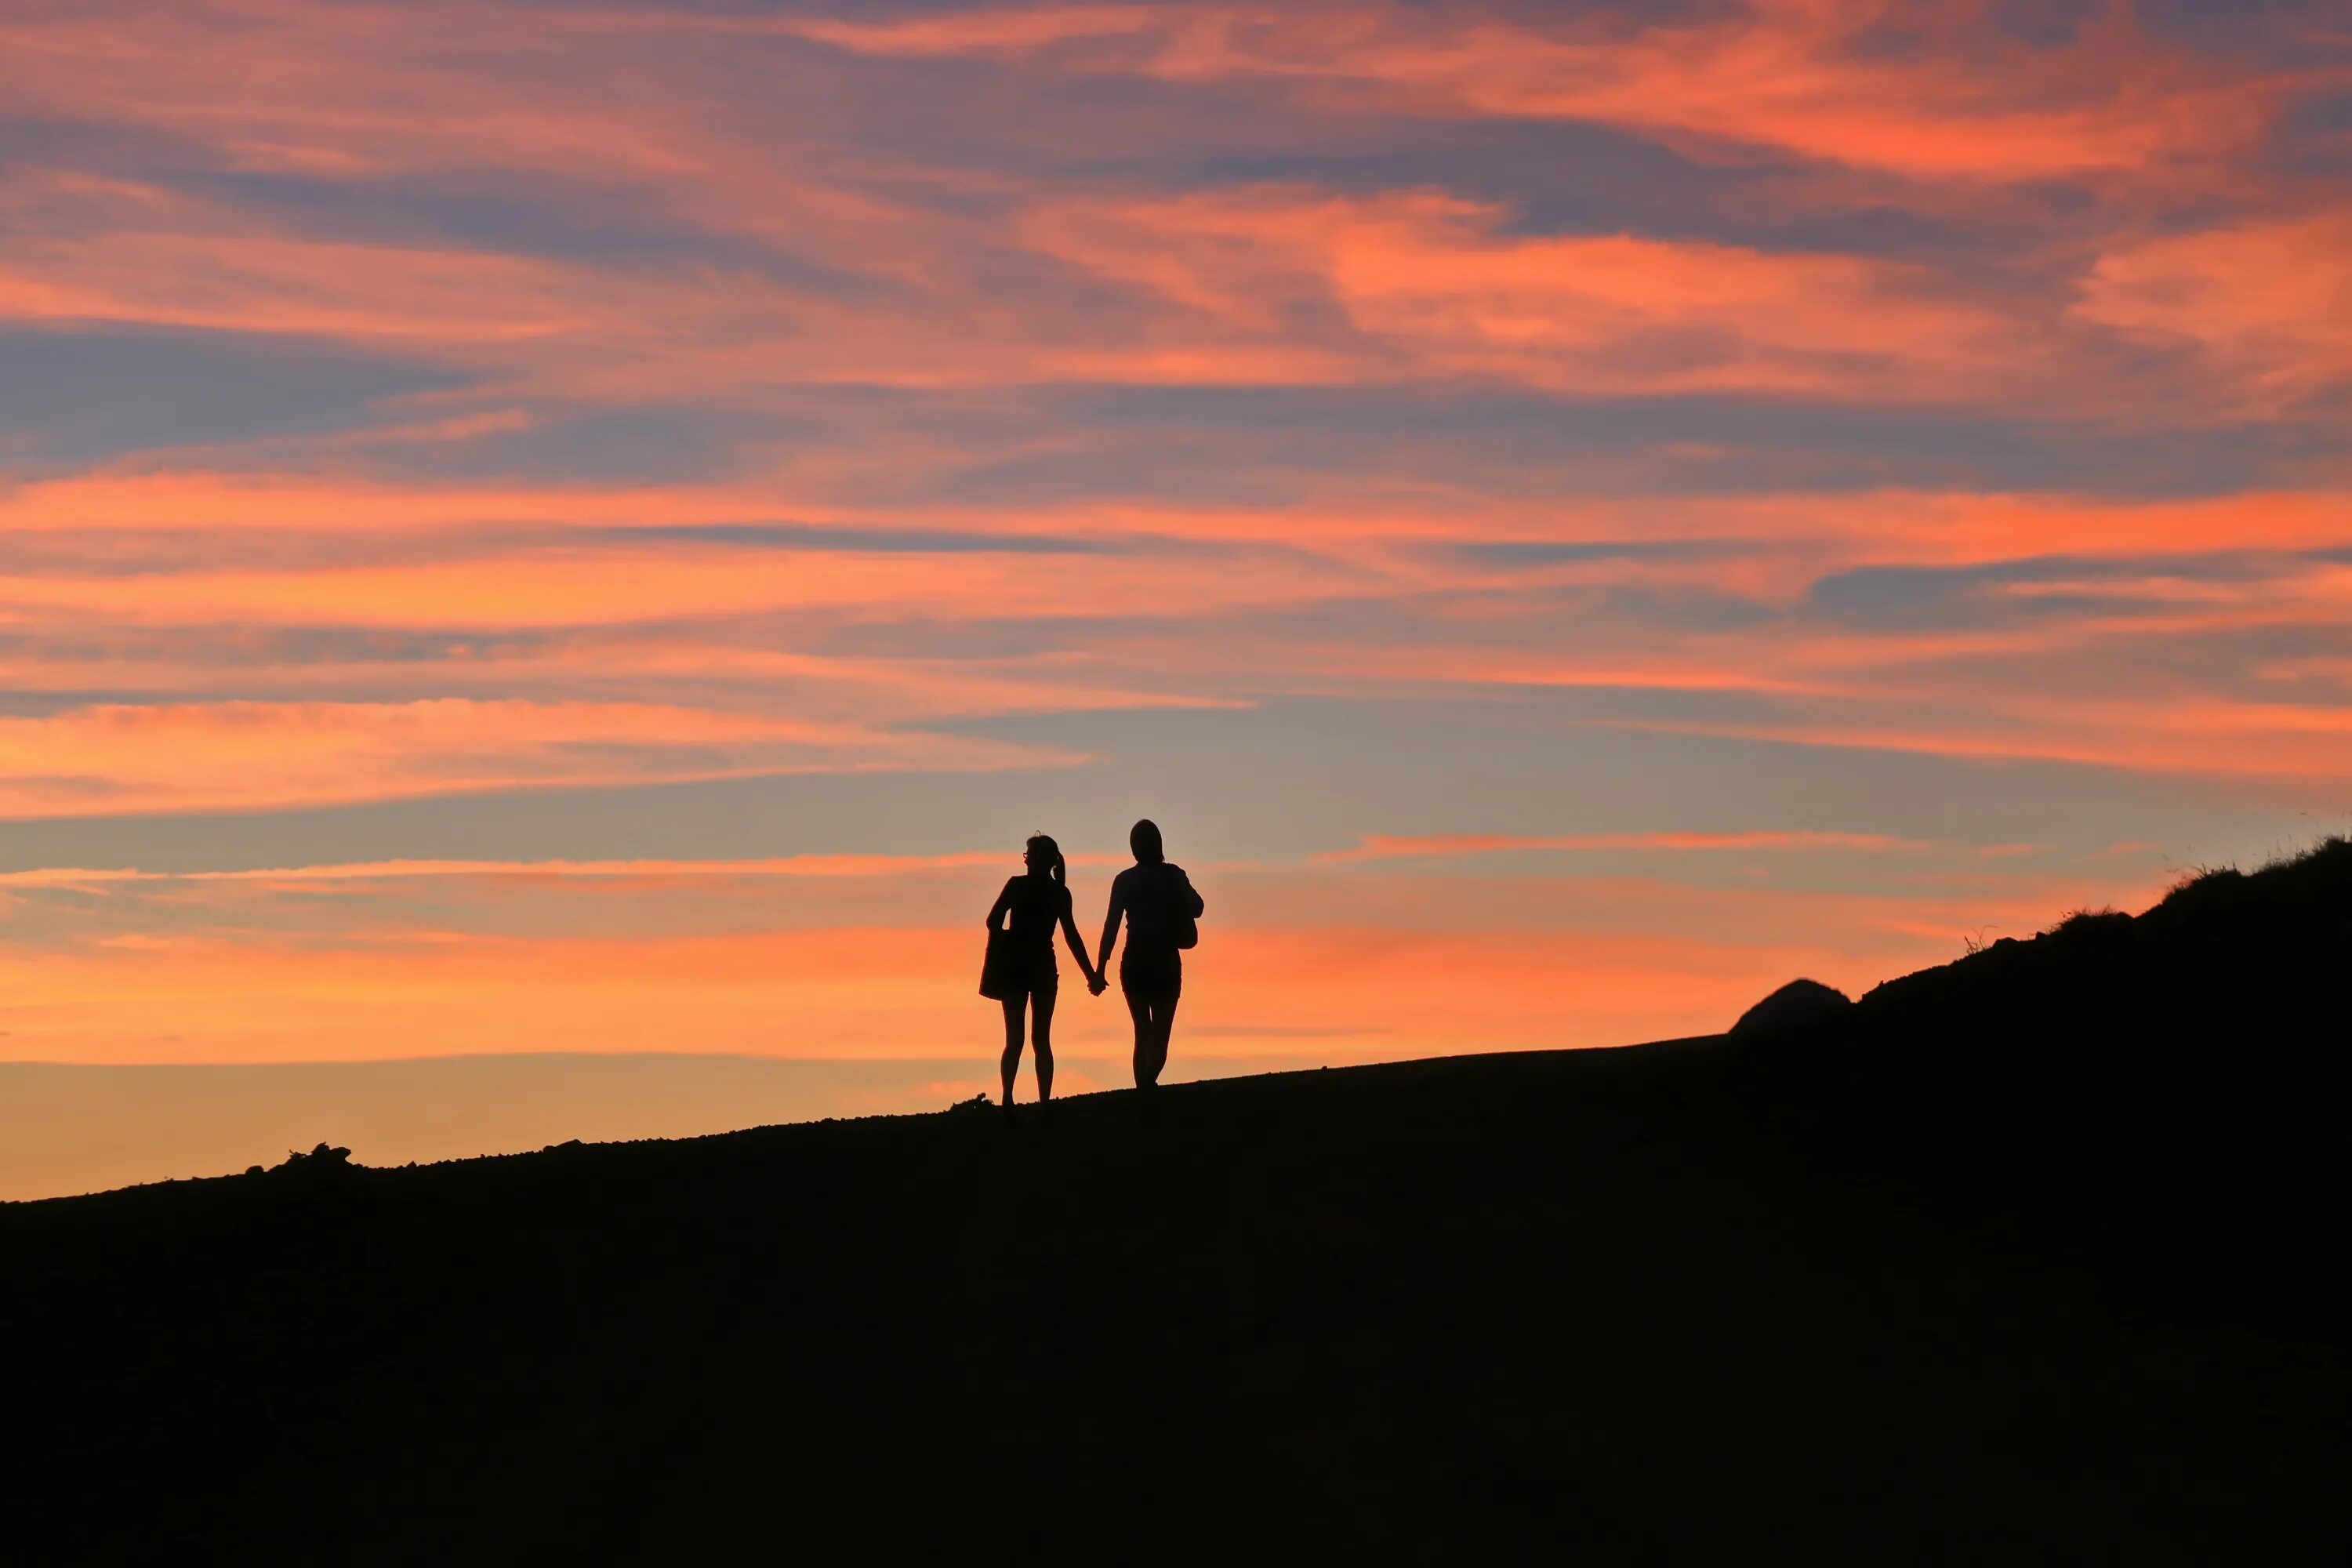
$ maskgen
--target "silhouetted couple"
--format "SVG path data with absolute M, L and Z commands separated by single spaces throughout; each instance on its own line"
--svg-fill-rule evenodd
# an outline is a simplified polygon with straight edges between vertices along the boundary
M 1027 1014 L 1041 1102 L 1050 1100 L 1053 1074 L 1051 1026 L 1059 985 L 1052 937 L 1058 925 L 1094 995 L 1106 990 L 1108 962 L 1124 920 L 1127 934 L 1118 978 L 1134 1026 L 1134 1077 L 1139 1090 L 1153 1089 L 1166 1063 L 1173 1019 L 1181 989 L 1181 950 L 1195 945 L 1203 902 L 1181 868 L 1165 860 L 1160 829 L 1149 819 L 1135 824 L 1129 839 L 1136 863 L 1115 878 L 1097 955 L 1090 963 L 1076 930 L 1063 855 L 1053 838 L 1040 834 L 1026 841 L 1026 874 L 1010 879 L 987 916 L 991 939 L 980 992 L 1003 1004 L 1006 1040 L 1001 1062 L 1004 1108 L 1012 1106 Z

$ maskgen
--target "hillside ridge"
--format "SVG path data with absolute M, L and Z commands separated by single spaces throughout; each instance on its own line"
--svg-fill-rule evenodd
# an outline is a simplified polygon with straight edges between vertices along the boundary
M 0 1207 L 0 1332 L 17 1347 L 15 1555 L 40 1562 L 728 1560 L 760 1552 L 1195 1561 L 1202 1552 L 1502 1554 L 1532 1535 L 1613 1561 L 1743 1560 L 1764 1547 L 1830 1563 L 2340 1561 L 2352 1541 L 2339 1503 L 2352 1377 L 2318 1238 L 2280 1185 L 2338 1173 L 2341 1041 L 2334 847 L 2306 901 L 2259 873 L 2126 923 L 2104 915 L 1893 984 L 1808 1028 L 1604 1049 L 1445 1058 L 1170 1085 L 1150 1118 L 1130 1091 L 1082 1096 L 1011 1121 L 984 1107 L 368 1170 L 316 1152 L 278 1170 Z

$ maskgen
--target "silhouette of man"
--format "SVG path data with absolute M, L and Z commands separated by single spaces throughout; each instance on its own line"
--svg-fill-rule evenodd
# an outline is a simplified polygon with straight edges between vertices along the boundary
M 1115 878 L 1096 963 L 1097 994 L 1106 984 L 1109 957 L 1124 917 L 1128 936 L 1118 972 L 1121 987 L 1134 1024 L 1134 1076 L 1139 1090 L 1154 1089 L 1167 1060 L 1173 1018 L 1181 990 L 1181 948 L 1193 945 L 1196 921 L 1205 908 L 1181 868 L 1165 860 L 1160 831 L 1147 818 L 1135 824 L 1129 838 L 1137 863 Z

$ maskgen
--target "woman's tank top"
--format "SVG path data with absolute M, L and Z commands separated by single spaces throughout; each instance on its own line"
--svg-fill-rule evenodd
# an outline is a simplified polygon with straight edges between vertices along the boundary
M 1021 874 L 1009 879 L 1003 896 L 1008 910 L 1007 930 L 1017 949 L 1036 973 L 1049 978 L 1057 974 L 1053 948 L 1053 935 L 1065 912 L 1071 909 L 1071 898 L 1066 887 L 1044 877 Z

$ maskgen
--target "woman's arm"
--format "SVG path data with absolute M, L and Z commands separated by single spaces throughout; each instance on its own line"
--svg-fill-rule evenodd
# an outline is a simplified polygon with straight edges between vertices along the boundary
M 1066 889 L 1062 894 L 1059 923 L 1066 942 L 1091 987 L 1098 973 L 1097 967 L 1090 963 L 1074 920 L 1073 902 Z
M 992 931 L 999 929 L 999 923 L 1010 908 L 1013 882 L 1010 879 L 992 907 L 986 919 L 986 927 Z

